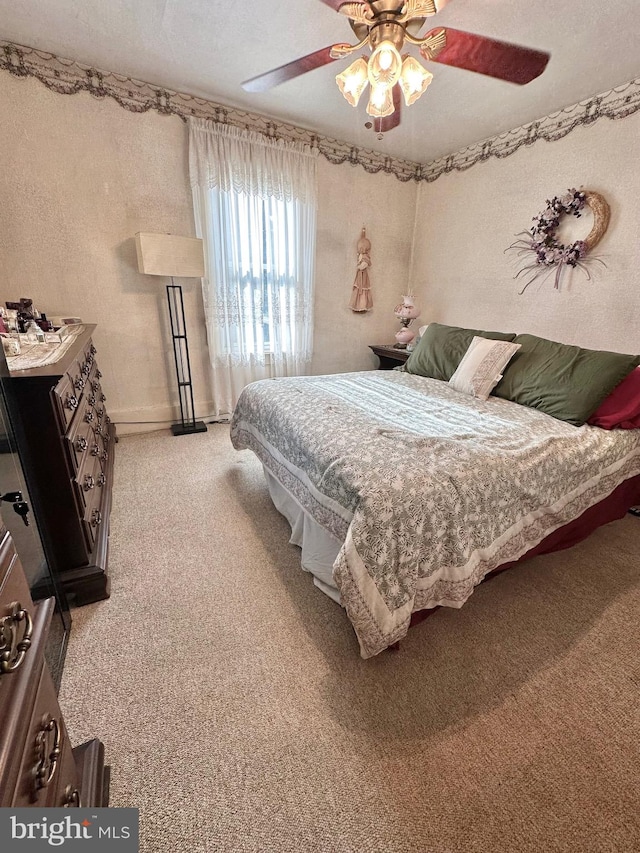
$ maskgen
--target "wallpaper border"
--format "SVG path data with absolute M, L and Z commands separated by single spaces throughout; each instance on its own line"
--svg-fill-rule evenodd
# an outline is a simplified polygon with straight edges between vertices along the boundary
M 424 165 L 421 180 L 431 183 L 443 175 L 456 171 L 464 171 L 476 164 L 494 158 L 503 159 L 512 155 L 523 146 L 529 146 L 541 140 L 549 142 L 560 140 L 577 128 L 592 125 L 601 118 L 620 119 L 633 115 L 640 110 L 640 77 L 629 82 L 514 129 L 489 138 L 432 161 Z
M 141 113 L 153 110 L 163 115 L 175 115 L 185 121 L 192 116 L 259 132 L 270 138 L 302 141 L 317 149 L 332 164 L 341 164 L 346 162 L 363 167 L 368 173 L 390 173 L 403 182 L 422 180 L 423 164 L 396 158 L 321 135 L 265 116 L 218 104 L 209 100 L 181 93 L 111 72 L 104 71 L 36 49 L 0 40 L 0 68 L 17 77 L 34 77 L 55 93 L 71 95 L 85 90 L 98 99 L 108 97 L 130 112 Z
M 138 114 L 152 110 L 164 115 L 175 115 L 185 121 L 192 116 L 259 132 L 270 138 L 302 141 L 315 148 L 330 162 L 337 165 L 347 162 L 360 166 L 372 174 L 381 172 L 393 175 L 401 181 L 432 182 L 447 173 L 465 171 L 478 163 L 494 158 L 503 159 L 540 140 L 555 141 L 563 138 L 577 128 L 589 126 L 601 118 L 622 119 L 640 111 L 640 77 L 624 84 L 509 131 L 494 136 L 424 164 L 397 158 L 332 138 L 258 114 L 219 104 L 206 99 L 181 93 L 111 72 L 107 72 L 33 48 L 0 39 L 0 70 L 5 70 L 17 77 L 33 77 L 58 94 L 75 94 L 84 90 L 97 98 L 111 97 L 123 108 Z

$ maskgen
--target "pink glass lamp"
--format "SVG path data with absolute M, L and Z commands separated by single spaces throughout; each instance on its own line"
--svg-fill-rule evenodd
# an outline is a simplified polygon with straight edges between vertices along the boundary
M 412 321 L 419 316 L 419 310 L 415 303 L 413 295 L 409 294 L 403 296 L 403 301 L 394 308 L 394 314 L 400 320 L 401 328 L 395 335 L 396 342 L 393 347 L 400 349 L 406 349 L 408 344 L 414 339 L 416 333 L 408 328 Z

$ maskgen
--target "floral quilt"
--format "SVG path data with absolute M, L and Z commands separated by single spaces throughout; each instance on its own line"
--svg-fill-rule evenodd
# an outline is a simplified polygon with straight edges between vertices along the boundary
M 261 380 L 244 388 L 231 423 L 231 440 L 237 449 L 249 448 L 314 519 L 343 542 L 332 572 L 344 606 L 356 632 L 363 657 L 372 657 L 407 634 L 412 611 L 441 605 L 461 607 L 488 572 L 523 555 L 555 529 L 571 521 L 612 492 L 619 483 L 640 473 L 640 430 L 605 430 L 588 426 L 578 428 L 534 410 L 491 396 L 486 402 L 456 391 L 446 383 L 398 371 L 372 371 L 338 375 Z

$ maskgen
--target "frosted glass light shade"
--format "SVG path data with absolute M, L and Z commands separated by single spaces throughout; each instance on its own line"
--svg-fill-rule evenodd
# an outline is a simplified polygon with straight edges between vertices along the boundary
M 424 92 L 433 79 L 433 75 L 420 64 L 413 56 L 408 55 L 403 59 L 402 70 L 399 81 L 407 107 L 414 103 Z
M 392 114 L 395 108 L 393 102 L 392 89 L 387 87 L 372 87 L 369 100 L 366 111 L 369 115 L 378 118 L 382 118 Z
M 203 243 L 201 239 L 161 233 L 151 233 L 137 232 L 136 237 L 136 248 L 139 272 L 150 275 L 185 277 L 204 277 L 204 264 Z
M 367 68 L 367 61 L 364 57 L 360 57 L 341 73 L 335 76 L 336 82 L 346 100 L 353 106 L 357 106 L 361 96 L 368 83 Z
M 416 319 L 419 315 L 419 308 L 416 306 L 413 295 L 407 294 L 403 296 L 403 301 L 394 308 L 394 312 L 395 316 L 401 319 Z
M 396 307 L 394 311 L 395 316 L 399 318 L 403 318 L 414 319 L 419 316 L 419 310 L 416 306 L 412 306 L 401 305 Z
M 368 62 L 368 78 L 372 88 L 376 87 L 381 88 L 385 87 L 391 89 L 398 81 L 402 68 L 402 59 L 396 47 L 389 41 L 382 41 L 374 50 Z

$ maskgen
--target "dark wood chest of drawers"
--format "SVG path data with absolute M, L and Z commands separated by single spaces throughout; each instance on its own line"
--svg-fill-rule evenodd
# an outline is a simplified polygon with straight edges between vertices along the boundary
M 99 807 L 108 805 L 108 768 L 104 768 L 104 749 L 99 740 L 93 740 L 73 750 L 59 707 L 54 686 L 43 656 L 49 625 L 55 602 L 51 597 L 35 606 L 19 559 L 10 536 L 0 525 L 0 733 L 0 807 L 19 807 L 30 806 L 51 807 L 72 806 Z
M 115 429 L 107 414 L 96 350 L 92 341 L 93 325 L 85 325 L 73 344 L 55 364 L 11 373 L 11 382 L 17 409 L 15 425 L 27 481 L 48 559 L 70 601 L 80 606 L 109 596 L 108 560 L 109 517 L 111 506 Z

